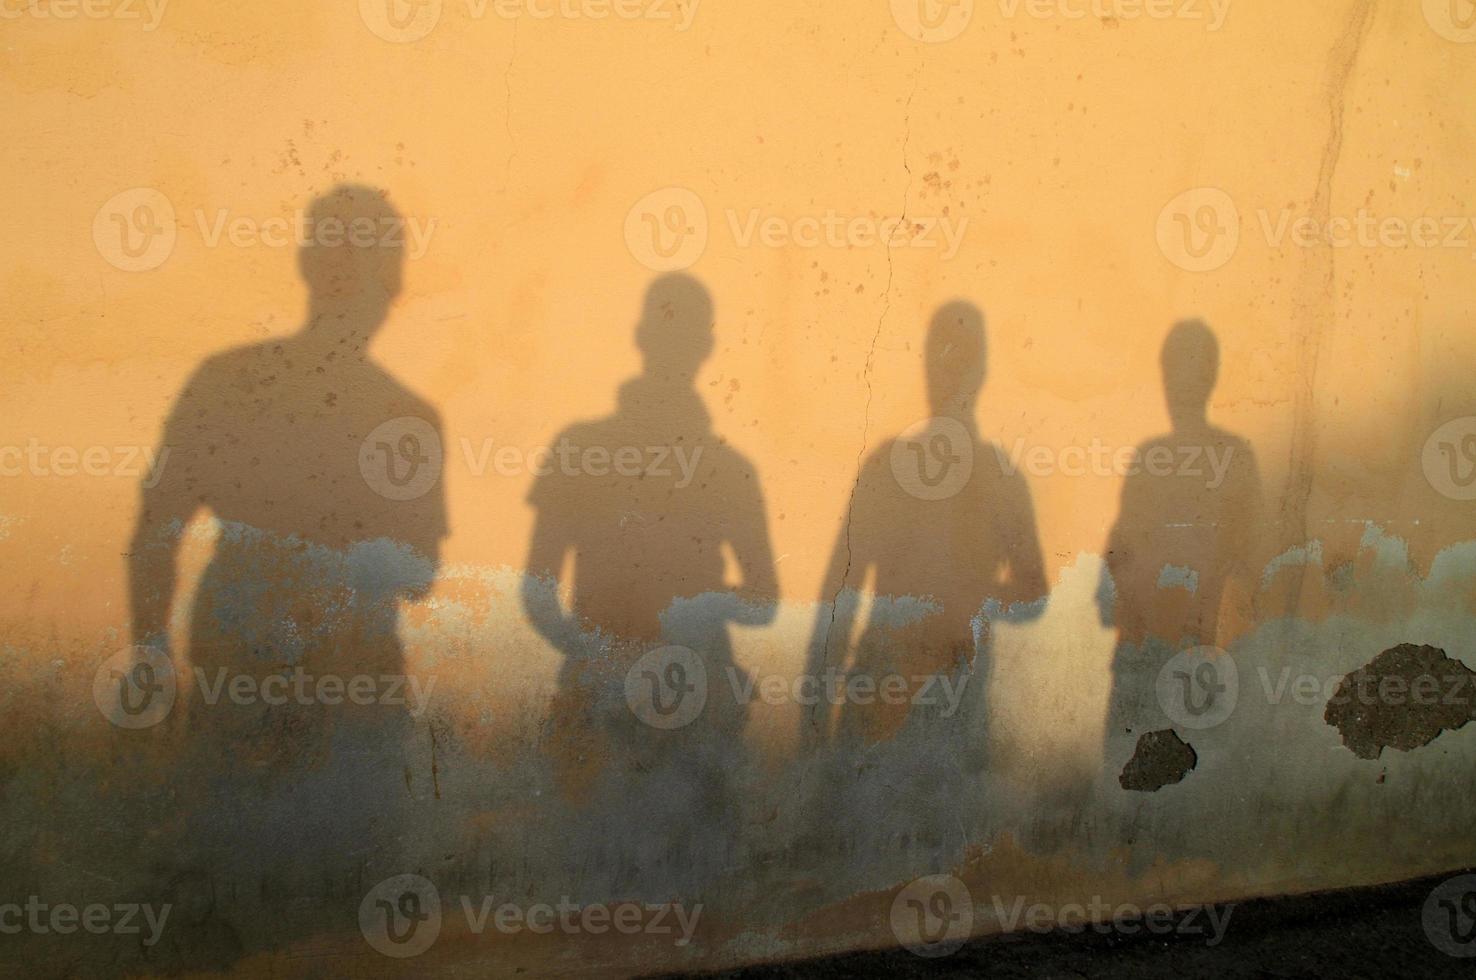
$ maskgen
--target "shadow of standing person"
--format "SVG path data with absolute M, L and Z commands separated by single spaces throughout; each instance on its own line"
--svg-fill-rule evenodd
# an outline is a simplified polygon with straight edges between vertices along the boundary
M 588 900 L 692 898 L 710 888 L 724 870 L 739 865 L 743 728 L 747 714 L 745 679 L 733 661 L 730 626 L 762 626 L 773 619 L 777 582 L 759 479 L 753 466 L 713 431 L 708 411 L 694 387 L 696 374 L 713 349 L 714 311 L 706 288 L 686 275 L 666 275 L 649 286 L 636 334 L 644 371 L 620 388 L 614 415 L 566 428 L 547 452 L 529 499 L 537 513 L 526 565 L 524 605 L 532 624 L 564 656 L 546 741 L 568 822 L 568 854 L 576 894 Z M 571 595 L 567 610 L 558 597 L 561 582 Z
M 958 809 L 966 806 L 964 789 L 986 767 L 988 734 L 983 717 L 992 619 L 1036 617 L 1043 609 L 1047 586 L 1030 491 L 1022 475 L 999 464 L 1005 455 L 979 435 L 976 405 L 986 377 L 986 339 L 982 313 L 970 303 L 955 300 L 936 311 L 926 336 L 925 371 L 932 417 L 880 446 L 864 463 L 831 559 L 808 656 L 806 680 L 831 693 L 801 719 L 800 744 L 821 763 L 824 802 L 815 805 L 814 846 L 896 851 L 909 840 L 930 850 L 936 870 L 944 870 L 963 844 Z M 874 597 L 855 648 L 850 642 L 864 590 Z M 831 839 L 846 816 L 859 821 L 850 843 Z
M 1173 723 L 1154 702 L 1157 672 L 1178 651 L 1201 646 L 1229 647 L 1233 632 L 1248 625 L 1263 534 L 1262 494 L 1256 457 L 1250 443 L 1208 422 L 1208 403 L 1219 374 L 1219 344 L 1213 332 L 1201 321 L 1184 321 L 1174 326 L 1164 343 L 1161 358 L 1163 382 L 1172 431 L 1137 447 L 1135 468 L 1125 480 L 1119 516 L 1109 538 L 1099 599 L 1103 623 L 1119 630 L 1107 724 L 1107 760 L 1122 763 L 1125 740 Z
M 129 561 L 133 641 L 146 649 L 168 651 L 171 609 L 182 593 L 175 568 L 191 521 L 203 512 L 214 518 L 212 553 L 193 593 L 185 656 L 173 655 L 180 696 L 169 719 L 174 753 L 171 808 L 180 818 L 170 857 L 183 907 L 223 916 L 234 903 L 262 903 L 231 917 L 233 927 L 278 940 L 304 927 L 299 903 L 357 895 L 365 877 L 393 871 L 413 798 L 426 793 L 430 761 L 410 758 L 413 717 L 424 711 L 429 688 L 407 674 L 398 632 L 401 604 L 427 595 L 448 527 L 441 478 L 441 424 L 435 410 L 369 357 L 369 348 L 401 288 L 400 219 L 381 190 L 342 184 L 311 202 L 298 265 L 309 294 L 308 320 L 298 333 L 218 353 L 198 368 L 174 403 L 161 438 L 168 459 L 158 483 L 144 488 Z

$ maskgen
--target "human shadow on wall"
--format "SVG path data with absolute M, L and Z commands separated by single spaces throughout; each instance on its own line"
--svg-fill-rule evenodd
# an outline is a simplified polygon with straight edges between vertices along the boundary
M 825 853 L 839 849 L 857 862 L 921 847 L 939 872 L 950 869 L 963 844 L 970 794 L 988 765 L 987 695 L 992 621 L 1008 618 L 1027 620 L 1041 614 L 1048 589 L 1031 496 L 1023 475 L 1000 464 L 1006 455 L 984 439 L 977 426 L 977 403 L 986 375 L 986 341 L 983 314 L 968 302 L 952 302 L 937 310 L 927 332 L 924 367 L 932 417 L 880 446 L 864 462 L 828 566 L 804 676 L 828 694 L 801 717 L 800 745 L 820 783 L 803 849 Z M 873 596 L 859 638 L 851 644 L 864 593 Z
M 1159 670 L 1179 651 L 1202 646 L 1227 648 L 1254 621 L 1252 607 L 1266 539 L 1259 469 L 1251 444 L 1208 421 L 1208 405 L 1220 371 L 1219 343 L 1213 332 L 1201 321 L 1183 321 L 1173 327 L 1162 347 L 1161 371 L 1172 431 L 1137 446 L 1134 467 L 1124 484 L 1119 515 L 1109 537 L 1098 599 L 1103 625 L 1119 629 L 1108 712 L 1105 751 L 1108 766 L 1120 769 L 1133 744 L 1144 732 L 1175 727 L 1155 693 Z M 1212 690 L 1192 696 L 1190 705 L 1200 705 Z
M 770 623 L 778 590 L 762 494 L 756 469 L 717 433 L 694 381 L 714 346 L 714 308 L 710 296 L 697 279 L 669 274 L 650 284 L 635 334 L 643 372 L 620 387 L 613 415 L 567 427 L 552 444 L 529 497 L 537 515 L 526 564 L 524 607 L 532 623 L 563 657 L 545 740 L 563 809 L 563 853 L 571 875 L 570 894 L 587 900 L 710 898 L 727 869 L 739 867 L 746 678 L 734 663 L 730 628 Z
M 310 297 L 306 323 L 293 335 L 238 347 L 208 358 L 188 381 L 166 418 L 160 452 L 169 451 L 160 479 L 144 486 L 129 564 L 134 643 L 167 652 L 171 607 L 182 594 L 176 568 L 191 520 L 206 513 L 216 521 L 215 541 L 189 610 L 187 650 L 173 652 L 179 698 L 167 720 L 174 747 L 169 797 L 159 802 L 161 826 L 170 829 L 158 859 L 182 909 L 171 940 L 188 947 L 189 929 L 215 927 L 203 920 L 227 918 L 248 949 L 255 935 L 278 943 L 306 919 L 298 902 L 356 906 L 366 882 L 407 870 L 397 863 L 414 802 L 432 793 L 430 757 L 412 749 L 413 721 L 434 691 L 430 677 L 407 680 L 399 629 L 402 603 L 427 595 L 448 525 L 442 483 L 441 423 L 436 411 L 371 358 L 368 350 L 400 291 L 403 260 L 396 213 L 381 190 L 342 184 L 311 202 L 298 266 Z M 266 908 L 248 910 L 233 918 L 228 909 L 251 900 Z

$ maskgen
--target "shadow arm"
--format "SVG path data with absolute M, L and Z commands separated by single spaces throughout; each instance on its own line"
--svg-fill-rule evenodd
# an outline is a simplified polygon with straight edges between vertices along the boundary
M 740 625 L 754 627 L 769 625 L 775 620 L 778 595 L 777 572 L 772 551 L 763 499 L 759 498 L 751 501 L 746 511 L 744 526 L 748 533 L 730 541 L 741 578 L 735 594 L 732 622 Z
M 541 514 L 536 521 L 521 588 L 523 608 L 535 630 L 557 649 L 567 656 L 572 656 L 579 648 L 580 633 L 577 618 L 565 612 L 558 596 L 558 575 L 570 546 L 556 538 L 546 519 Z
M 188 471 L 195 461 L 182 445 L 182 422 L 188 397 L 184 394 L 165 427 L 154 471 L 146 477 L 141 487 L 138 516 L 128 553 L 129 600 L 132 642 L 137 645 L 167 649 L 169 619 L 177 584 L 176 562 L 184 529 L 197 512 L 203 508 L 203 501 L 197 497 Z
M 999 618 L 1016 622 L 1032 621 L 1044 612 L 1049 589 L 1033 504 L 1028 487 L 1019 476 L 1010 485 L 1011 506 L 1007 509 L 1010 517 L 1007 523 L 1007 578 L 1003 591 L 1005 600 Z

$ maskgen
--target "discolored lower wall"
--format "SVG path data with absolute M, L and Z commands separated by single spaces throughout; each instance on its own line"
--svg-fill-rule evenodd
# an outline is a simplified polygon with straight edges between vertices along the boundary
M 1232 3 L 671 3 L 169 3 L 4 6 L 0 164 L 9 194 L 0 461 L 0 966 L 13 975 L 638 975 L 707 970 L 884 946 L 944 957 L 970 936 L 1129 921 L 1142 912 L 1404 880 L 1472 866 L 1476 442 L 1468 96 L 1476 42 L 1465 6 L 1348 1 L 1312 10 Z M 1232 913 L 1202 920 L 1207 943 L 1236 928 Z M 1459 915 L 1436 948 L 1464 952 Z

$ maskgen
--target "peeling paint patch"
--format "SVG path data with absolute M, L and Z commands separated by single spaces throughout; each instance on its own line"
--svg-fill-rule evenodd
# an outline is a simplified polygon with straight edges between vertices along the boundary
M 1262 574 L 1261 585 L 1263 589 L 1269 589 L 1277 575 L 1286 568 L 1311 565 L 1322 566 L 1324 561 L 1322 542 L 1317 539 L 1306 545 L 1290 548 L 1267 563 Z
M 1155 792 L 1166 786 L 1179 783 L 1197 766 L 1198 754 L 1171 729 L 1145 733 L 1140 739 L 1133 757 L 1127 764 L 1119 777 L 1119 782 L 1123 789 L 1135 792 Z
M 987 599 L 980 613 L 973 617 L 972 622 L 976 637 L 985 632 L 985 626 L 989 620 L 998 620 L 1008 622 L 1029 622 L 1039 618 L 1049 605 L 1049 596 L 1044 596 L 1038 599 L 1029 601 L 1018 601 L 1007 604 L 996 598 Z
M 1362 759 L 1377 759 L 1386 747 L 1406 752 L 1428 745 L 1446 730 L 1458 730 L 1473 718 L 1476 673 L 1435 647 L 1404 644 L 1379 654 L 1370 664 L 1343 678 L 1325 710 L 1324 720 L 1341 733 L 1344 745 Z

